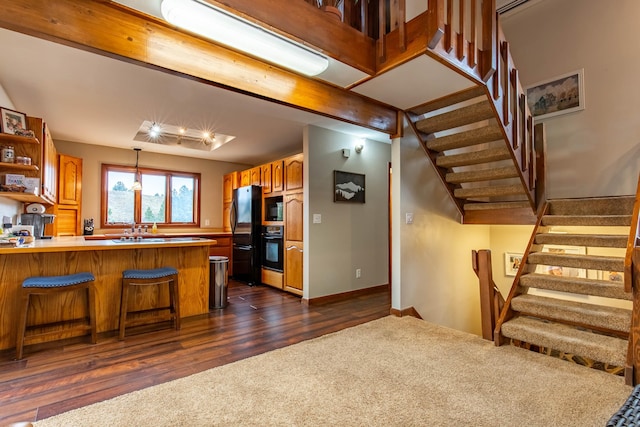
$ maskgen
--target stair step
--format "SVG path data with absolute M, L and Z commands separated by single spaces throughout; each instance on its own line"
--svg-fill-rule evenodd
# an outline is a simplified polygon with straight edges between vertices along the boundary
M 494 113 L 493 109 L 488 101 L 485 101 L 460 108 L 441 114 L 417 121 L 416 128 L 423 133 L 430 134 L 441 131 L 455 128 L 490 119 L 494 117 Z
M 517 195 L 525 195 L 522 185 L 518 184 L 519 185 L 495 186 L 468 188 L 458 188 L 454 190 L 454 197 L 464 199 L 474 198 L 491 197 Z
M 509 159 L 511 158 L 508 148 L 505 146 L 453 155 L 441 155 L 436 158 L 436 165 L 440 167 L 447 168 L 480 164 Z
M 550 266 L 572 267 L 574 268 L 622 272 L 624 269 L 624 257 L 618 257 L 603 256 L 589 255 L 563 254 L 547 252 L 531 252 L 527 259 L 527 264 L 538 264 Z
M 484 86 L 478 85 L 435 100 L 426 103 L 409 109 L 410 112 L 416 115 L 420 115 L 457 104 L 463 102 L 482 96 L 486 96 L 486 92 Z
M 612 331 L 624 332 L 628 333 L 631 325 L 631 310 L 621 308 L 590 304 L 553 298 L 527 294 L 522 294 L 512 299 L 511 307 L 514 311 L 537 317 L 556 320 L 561 322 L 570 322 Z
M 633 297 L 632 293 L 628 293 L 624 291 L 624 287 L 622 282 L 616 282 L 583 278 L 556 276 L 545 274 L 531 273 L 522 275 L 519 283 L 521 287 L 542 289 L 586 295 L 590 295 L 632 301 Z
M 433 151 L 440 152 L 482 144 L 503 139 L 503 134 L 498 126 L 489 126 L 457 133 L 429 140 L 426 144 L 427 148 Z
M 624 226 L 629 227 L 631 224 L 631 215 L 609 215 L 605 216 L 591 215 L 578 215 L 574 216 L 564 215 L 545 215 L 542 219 L 541 224 L 544 226 Z
M 626 248 L 628 237 L 625 235 L 602 235 L 580 234 L 550 233 L 540 233 L 535 236 L 535 244 L 546 244 L 567 245 L 589 247 Z
M 557 323 L 547 322 L 537 319 L 520 316 L 506 322 L 502 325 L 501 332 L 506 337 L 557 350 L 562 352 L 581 356 L 605 363 L 622 367 L 626 365 L 626 357 L 628 341 L 623 339 L 594 333 L 577 329 L 573 327 Z
M 549 201 L 549 214 L 554 215 L 567 215 L 571 216 L 594 215 L 604 215 L 608 216 L 617 215 L 630 215 L 633 211 L 634 197 L 626 196 L 620 196 L 618 197 L 606 197 L 578 199 L 555 199 Z
M 445 178 L 448 183 L 455 184 L 485 181 L 505 179 L 518 177 L 518 173 L 516 167 L 502 167 L 500 168 L 479 170 L 475 171 L 455 172 L 447 173 Z
M 527 201 L 517 201 L 513 202 L 493 202 L 471 203 L 464 203 L 464 211 L 498 210 L 507 209 L 519 209 L 526 208 L 531 209 L 531 204 Z

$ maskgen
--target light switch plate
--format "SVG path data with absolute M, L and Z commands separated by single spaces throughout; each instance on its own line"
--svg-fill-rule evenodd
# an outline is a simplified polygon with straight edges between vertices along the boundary
M 313 214 L 313 223 L 316 224 L 320 224 L 322 221 L 322 215 L 320 214 Z

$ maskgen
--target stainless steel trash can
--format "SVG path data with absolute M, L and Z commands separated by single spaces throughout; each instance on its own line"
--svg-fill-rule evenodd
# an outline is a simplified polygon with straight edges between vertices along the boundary
M 228 277 L 228 257 L 220 256 L 209 256 L 210 268 L 209 299 L 209 309 L 216 309 L 225 308 L 228 303 L 227 299 Z

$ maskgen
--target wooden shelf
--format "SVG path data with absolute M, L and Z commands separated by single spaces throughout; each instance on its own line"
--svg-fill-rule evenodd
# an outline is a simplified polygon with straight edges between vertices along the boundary
M 39 167 L 36 165 L 27 165 L 23 164 L 11 163 L 0 162 L 0 169 L 10 169 L 14 170 L 31 171 L 39 171 Z
M 4 133 L 0 133 L 0 141 L 7 143 L 22 144 L 20 143 L 35 144 L 39 144 L 39 140 L 36 138 L 19 136 L 11 134 Z
M 37 195 L 31 193 L 19 192 L 12 192 L 0 191 L 0 196 L 12 199 L 23 202 L 36 203 L 42 203 L 51 204 L 41 197 Z

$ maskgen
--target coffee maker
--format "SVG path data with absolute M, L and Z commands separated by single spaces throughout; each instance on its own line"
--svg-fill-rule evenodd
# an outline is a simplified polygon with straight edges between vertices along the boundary
M 34 238 L 39 239 L 49 239 L 53 237 L 44 235 L 45 224 L 52 224 L 56 216 L 52 214 L 30 213 L 26 213 L 21 215 L 21 224 L 26 225 L 33 225 L 34 229 Z

